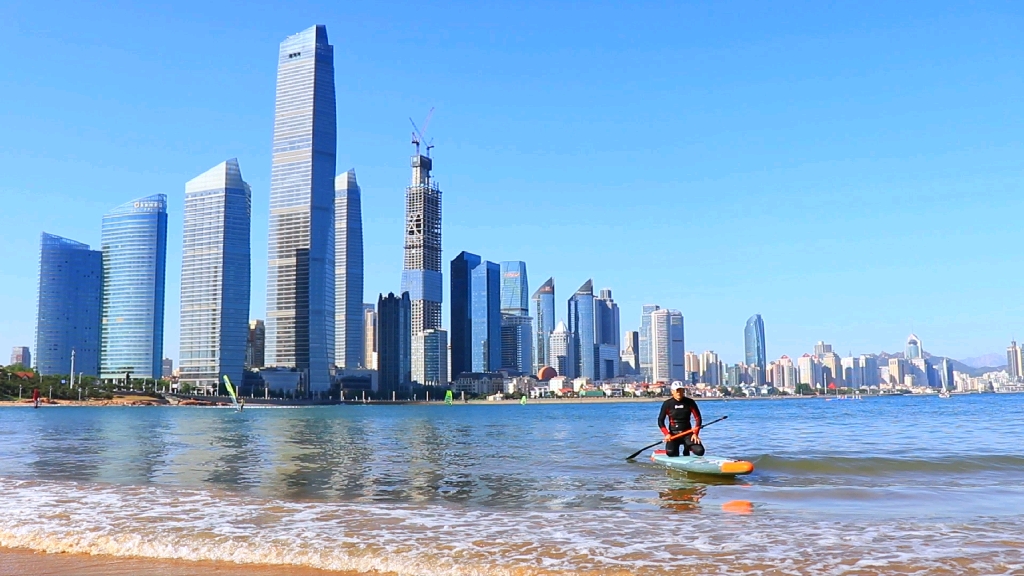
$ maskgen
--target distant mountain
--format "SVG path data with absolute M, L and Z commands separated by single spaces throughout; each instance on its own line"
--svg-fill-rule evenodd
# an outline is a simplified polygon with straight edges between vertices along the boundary
M 1005 358 L 996 354 L 991 354 L 961 361 L 949 358 L 953 370 L 975 377 L 980 376 L 985 373 L 998 370 L 1005 367 Z M 904 358 L 904 353 L 898 352 L 890 354 L 883 351 L 877 355 L 879 359 L 879 365 L 891 358 Z M 943 357 L 933 355 L 924 350 L 922 355 L 934 365 L 940 364 Z M 973 365 L 968 363 L 969 360 L 977 360 L 980 364 Z M 986 365 L 985 361 L 993 363 Z
M 1006 366 L 1006 354 L 992 353 L 980 356 L 959 360 L 964 364 L 973 368 L 994 367 L 1001 367 Z

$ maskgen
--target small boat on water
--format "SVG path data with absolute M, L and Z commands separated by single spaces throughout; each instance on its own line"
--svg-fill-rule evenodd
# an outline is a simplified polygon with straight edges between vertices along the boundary
M 698 474 L 725 476 L 735 476 L 749 474 L 753 471 L 754 467 L 751 462 L 731 459 L 707 456 L 679 456 L 671 457 L 667 456 L 665 450 L 656 450 L 651 457 L 652 462 L 670 468 Z

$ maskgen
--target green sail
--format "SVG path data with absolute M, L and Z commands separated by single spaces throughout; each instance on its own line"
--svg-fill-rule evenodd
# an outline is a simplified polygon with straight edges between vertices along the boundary
M 229 379 L 226 374 L 222 376 L 226 388 L 231 398 L 233 403 L 237 408 L 238 402 L 235 390 Z
M 453 394 L 451 389 L 447 390 L 445 396 L 445 400 L 444 400 L 446 404 L 451 405 L 453 402 Z

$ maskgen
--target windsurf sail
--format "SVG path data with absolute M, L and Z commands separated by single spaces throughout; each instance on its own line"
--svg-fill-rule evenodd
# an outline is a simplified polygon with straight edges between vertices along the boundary
M 226 388 L 232 400 L 233 405 L 235 406 L 236 410 L 239 410 L 240 408 L 235 390 L 229 379 L 226 374 L 222 376 Z
M 445 396 L 445 400 L 444 400 L 447 405 L 452 405 L 453 401 L 453 394 L 451 389 L 447 390 Z
M 527 397 L 524 395 L 522 395 L 520 400 L 520 404 L 522 405 L 526 405 L 527 401 Z

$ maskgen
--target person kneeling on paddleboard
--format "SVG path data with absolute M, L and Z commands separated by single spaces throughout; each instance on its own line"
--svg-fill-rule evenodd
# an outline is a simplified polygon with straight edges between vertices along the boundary
M 691 452 L 697 456 L 702 456 L 706 453 L 699 437 L 699 432 L 702 421 L 700 411 L 695 401 L 685 396 L 685 386 L 681 381 L 676 381 L 671 384 L 671 397 L 662 404 L 658 419 L 658 425 L 665 436 L 665 445 L 666 455 L 671 457 L 680 456 L 680 446 L 682 446 L 684 456 L 688 456 Z M 672 437 L 692 428 L 692 432 L 677 438 Z M 695 420 L 691 426 L 691 415 Z M 669 422 L 666 428 L 666 418 Z

